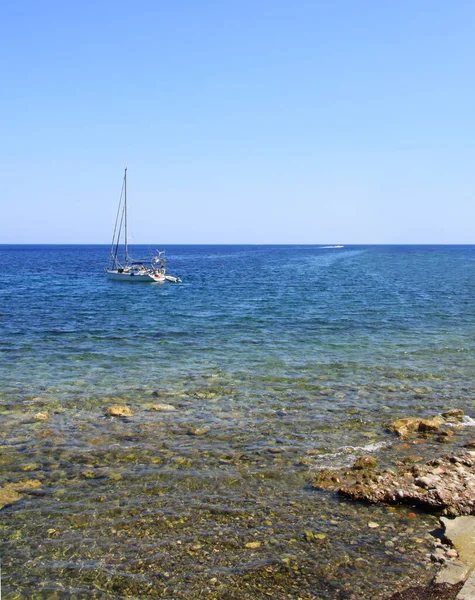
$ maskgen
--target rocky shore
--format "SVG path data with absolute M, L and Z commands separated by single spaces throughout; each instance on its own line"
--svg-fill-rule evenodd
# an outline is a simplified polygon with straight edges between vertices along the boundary
M 336 472 L 325 468 L 313 476 L 313 485 L 321 489 L 330 490 L 337 490 L 340 495 L 355 500 L 374 503 L 381 502 L 388 504 L 410 504 L 431 512 L 451 516 L 470 515 L 475 514 L 475 453 L 469 451 L 461 452 L 454 455 L 445 455 L 422 464 L 400 467 L 395 470 L 387 469 L 380 471 L 375 470 L 376 460 L 372 457 L 363 457 L 357 460 L 352 468 Z
M 430 560 L 441 565 L 441 569 L 429 587 L 415 586 L 394 594 L 387 600 L 475 600 L 475 439 L 450 452 L 421 463 L 414 459 L 415 464 L 402 464 L 398 461 L 394 468 L 377 469 L 377 460 L 372 456 L 361 456 L 355 460 L 351 468 L 339 469 L 321 469 L 313 474 L 311 483 L 314 488 L 335 492 L 344 498 L 365 503 L 404 504 L 441 516 L 441 522 L 444 532 L 440 539 L 434 538 L 434 550 Z M 453 409 L 441 415 L 428 420 L 415 417 L 400 419 L 389 424 L 387 429 L 404 440 L 424 441 L 416 438 L 436 435 L 441 442 L 450 441 L 453 426 L 464 416 L 461 410 Z
M 279 599 L 380 600 L 392 594 L 392 600 L 474 600 L 466 593 L 472 560 L 467 544 L 461 546 L 445 526 L 464 518 L 462 531 L 472 531 L 475 446 L 470 439 L 472 421 L 455 411 L 429 419 L 411 417 L 391 422 L 385 434 L 383 421 L 371 422 L 352 437 L 353 445 L 340 445 L 336 454 L 328 454 L 326 447 L 312 447 L 304 457 L 282 439 L 262 435 L 264 443 L 243 445 L 241 439 L 232 453 L 220 450 L 220 431 L 215 423 L 198 418 L 184 398 L 153 394 L 150 403 L 124 405 L 115 397 L 101 407 L 92 418 L 45 406 L 15 422 L 15 445 L 8 449 L 7 458 L 19 449 L 21 457 L 16 474 L 0 487 L 0 505 L 10 516 L 5 521 L 9 543 L 16 544 L 24 556 L 40 545 L 52 560 L 64 560 L 74 539 L 96 540 L 99 522 L 104 541 L 84 549 L 83 561 L 110 562 L 101 584 L 105 589 L 113 589 L 112 596 L 145 597 L 155 585 L 156 597 L 202 597 L 204 589 L 214 598 L 232 597 L 232 590 L 238 589 L 240 598 L 274 597 Z M 40 579 L 45 582 L 57 577 L 63 586 L 77 584 L 74 571 L 57 572 L 41 566 Z M 203 455 L 217 485 L 214 498 L 194 497 L 209 484 L 202 477 Z M 279 497 L 283 471 L 296 478 L 288 493 Z M 15 587 L 25 561 L 7 564 Z M 138 560 L 123 570 L 130 544 L 136 549 Z M 41 525 L 34 528 L 35 546 L 29 526 L 33 510 Z M 433 535 L 438 520 L 433 515 L 449 517 L 439 532 Z M 316 470 L 317 465 L 347 464 L 346 468 Z M 75 434 L 74 444 L 60 434 L 72 429 Z M 309 489 L 309 475 L 312 486 L 329 492 L 317 493 Z M 243 498 L 234 495 L 236 487 L 245 491 Z M 131 508 L 124 499 L 140 499 Z M 235 564 L 245 565 L 242 571 L 235 571 Z M 32 450 L 25 446 L 31 435 Z M 256 477 L 260 487 L 250 487 Z M 111 563 L 116 572 L 111 582 Z M 424 588 L 431 577 L 435 583 Z

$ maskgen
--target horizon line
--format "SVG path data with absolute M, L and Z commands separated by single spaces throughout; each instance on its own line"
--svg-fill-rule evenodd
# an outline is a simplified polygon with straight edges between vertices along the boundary
M 155 242 L 139 242 L 130 243 L 129 241 L 128 246 L 144 246 L 148 245 L 171 246 L 320 246 L 324 245 L 341 246 L 474 246 L 475 242 L 468 243 L 466 242 L 437 242 L 413 243 L 409 242 L 401 243 L 378 242 L 356 243 L 316 242 L 309 243 L 307 242 L 279 242 L 275 243 L 269 242 L 264 243 L 238 242 L 227 243 L 219 242 L 193 243 L 180 243 L 178 242 L 159 244 Z M 5 243 L 0 243 L 0 247 L 5 246 L 106 246 L 110 246 L 110 243 L 65 242 L 9 242 Z

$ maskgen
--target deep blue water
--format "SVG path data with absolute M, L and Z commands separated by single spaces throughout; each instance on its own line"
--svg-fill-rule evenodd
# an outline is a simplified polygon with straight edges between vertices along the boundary
M 106 374 L 120 369 L 122 377 L 151 381 L 159 377 L 181 379 L 191 373 L 220 370 L 232 375 L 251 370 L 264 377 L 278 370 L 281 374 L 308 365 L 355 363 L 355 368 L 374 366 L 436 370 L 462 366 L 473 347 L 475 246 L 383 246 L 324 249 L 317 246 L 173 246 L 168 248 L 169 272 L 182 277 L 183 285 L 127 285 L 105 279 L 102 272 L 108 256 L 107 246 L 1 246 L 0 303 L 1 378 L 6 388 L 35 391 L 34 386 L 67 383 L 73 376 L 90 381 L 91 369 L 104 368 Z M 142 254 L 145 249 L 132 247 L 132 253 Z
M 261 598 L 261 584 L 276 598 L 318 598 L 376 597 L 405 574 L 426 574 L 430 541 L 414 543 L 408 536 L 390 550 L 394 533 L 407 528 L 404 510 L 389 513 L 378 507 L 354 507 L 308 488 L 309 469 L 350 463 L 359 452 L 375 451 L 383 465 L 394 443 L 383 427 L 389 418 L 416 415 L 430 416 L 452 406 L 465 410 L 467 430 L 475 423 L 475 311 L 474 306 L 475 246 L 347 246 L 339 249 L 316 246 L 167 246 L 168 272 L 183 279 L 183 284 L 130 284 L 107 280 L 103 273 L 110 249 L 106 246 L 0 246 L 0 416 L 2 424 L 1 485 L 31 479 L 41 482 L 43 495 L 28 496 L 4 509 L 3 588 L 12 598 L 29 597 L 45 584 L 44 598 L 75 592 L 78 598 L 199 598 L 210 577 L 223 586 L 217 597 Z M 128 420 L 105 417 L 106 408 L 113 404 L 128 405 L 135 413 Z M 436 522 L 423 515 L 410 531 L 421 537 Z M 324 551 L 305 540 L 307 530 L 325 533 Z M 370 572 L 352 567 L 355 557 L 364 557 L 375 566 Z M 151 408 L 157 402 L 171 403 L 177 410 L 165 413 Z M 244 544 L 258 539 L 262 549 L 251 553 Z M 49 411 L 46 423 L 34 420 L 37 411 Z M 367 531 L 367 521 L 379 522 L 382 529 Z M 132 255 L 142 255 L 149 248 L 131 246 Z M 289 590 L 280 587 L 282 568 Z M 464 434 L 456 430 L 455 443 L 460 443 Z

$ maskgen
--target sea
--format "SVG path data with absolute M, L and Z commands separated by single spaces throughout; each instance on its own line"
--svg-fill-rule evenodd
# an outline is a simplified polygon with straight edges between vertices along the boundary
M 110 247 L 99 245 L 0 245 L 0 469 L 2 588 L 3 599 L 261 599 L 378 599 L 414 581 L 428 582 L 435 568 L 430 559 L 439 519 L 410 506 L 391 507 L 353 503 L 311 485 L 318 469 L 349 467 L 358 456 L 372 454 L 381 468 L 457 450 L 475 434 L 475 246 L 336 246 L 320 245 L 167 245 L 168 273 L 181 278 L 182 284 L 131 284 L 109 280 L 103 275 Z M 446 448 L 432 438 L 403 443 L 385 429 L 393 419 L 410 416 L 432 417 L 454 407 L 466 413 Z M 132 413 L 125 417 L 107 416 L 110 406 L 128 407 Z M 133 257 L 149 253 L 149 246 L 130 246 Z

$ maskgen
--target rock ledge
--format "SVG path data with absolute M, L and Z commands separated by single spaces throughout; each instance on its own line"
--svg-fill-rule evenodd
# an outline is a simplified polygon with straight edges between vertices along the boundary
M 450 516 L 475 515 L 475 457 L 469 452 L 463 452 L 455 457 L 447 455 L 435 460 L 430 460 L 426 464 L 400 467 L 397 471 L 389 470 L 371 472 L 367 470 L 358 471 L 354 469 L 337 471 L 325 469 L 313 475 L 312 484 L 315 488 L 337 491 L 340 495 L 354 500 L 376 503 L 400 504 L 405 503 L 416 505 L 430 512 Z

